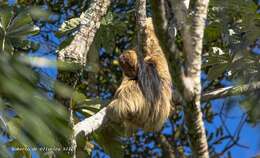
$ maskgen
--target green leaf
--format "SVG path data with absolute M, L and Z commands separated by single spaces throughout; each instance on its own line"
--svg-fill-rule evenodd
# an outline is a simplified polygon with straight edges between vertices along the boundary
M 96 35 L 95 39 L 95 43 L 97 47 L 101 47 L 105 48 L 108 53 L 112 53 L 113 49 L 114 51 L 115 45 L 115 36 L 114 31 L 110 31 L 113 30 L 110 25 L 106 26 L 104 25 L 102 26 L 101 26 Z
M 9 26 L 11 20 L 14 14 L 14 13 L 11 9 L 10 7 L 0 7 L 0 20 L 2 21 L 0 21 L 2 29 L 6 31 L 8 26 Z
M 9 27 L 8 26 L 8 31 L 11 32 L 12 32 L 17 29 L 19 29 L 19 28 L 24 26 L 25 25 L 33 25 L 33 22 L 31 17 L 29 13 L 25 11 L 19 13 L 18 14 L 12 21 Z
M 93 133 L 94 139 L 104 150 L 110 157 L 115 158 L 122 158 L 124 153 L 123 151 L 123 147 L 119 137 L 120 133 L 117 131 L 119 130 L 114 127 L 107 127 L 97 132 Z
M 75 91 L 74 93 L 73 91 L 72 97 L 74 102 L 78 103 L 82 103 L 86 98 L 86 96 L 84 94 L 77 91 Z
M 103 25 L 108 25 L 113 23 L 114 17 L 113 12 L 109 11 L 106 15 L 106 16 L 102 18 L 101 23 Z
M 40 30 L 39 27 L 35 26 L 31 24 L 26 24 L 28 25 L 24 25 L 14 30 L 10 29 L 9 31 L 8 29 L 7 36 L 9 36 L 11 38 L 19 38 L 23 39 L 29 35 L 33 35 L 39 33 Z
M 85 69 L 87 72 L 91 72 L 96 73 L 100 70 L 99 53 L 97 45 L 96 47 L 96 42 L 98 41 L 94 41 L 91 46 L 89 50 L 87 58 L 88 58 L 88 62 Z
M 216 65 L 229 63 L 230 59 L 231 60 L 229 56 L 229 55 L 226 54 L 222 55 L 218 55 L 212 54 L 214 55 L 207 56 L 206 59 L 206 63 L 203 64 L 203 68 L 209 67 L 210 66 L 214 66 Z
M 25 51 L 29 51 L 31 49 L 36 50 L 40 47 L 39 43 L 37 43 L 27 40 L 22 40 L 19 38 L 12 38 L 11 40 L 13 47 L 14 45 L 16 49 L 17 48 L 21 49 Z
M 10 39 L 7 38 L 6 40 L 5 38 L 4 51 L 12 54 L 14 50 L 14 48 L 12 44 Z M 0 47 L 1 47 L 1 46 L 0 45 Z
M 213 24 L 209 25 L 208 27 L 206 27 L 204 35 L 205 35 L 205 37 L 206 41 L 210 43 L 211 42 L 216 40 L 221 37 L 221 31 L 220 33 L 221 29 L 221 26 L 220 28 L 219 24 Z
M 14 17 L 13 8 L 9 7 L 5 7 L 7 8 L 0 9 L 0 18 L 1 22 L 0 33 L 0 50 L 13 54 L 17 47 L 18 48 L 24 50 L 28 50 L 31 48 L 37 48 L 37 46 L 31 42 L 27 41 L 26 38 L 29 35 L 33 35 L 39 33 L 39 29 L 37 26 L 33 25 L 33 22 L 31 17 L 27 10 L 20 11 L 19 9 L 15 11 L 17 11 L 17 16 Z
M 214 80 L 221 76 L 222 74 L 223 76 L 223 74 L 229 66 L 230 65 L 226 63 L 222 63 L 224 64 L 221 64 L 214 66 L 209 69 L 208 75 L 208 79 L 210 80 Z
M 81 113 L 82 111 L 85 115 L 85 116 L 89 117 L 95 114 L 96 113 L 92 111 L 87 109 L 81 109 Z
M 93 115 L 98 112 L 101 108 L 102 106 L 102 102 L 98 99 L 85 99 L 84 102 L 83 102 L 75 108 L 80 110 L 78 111 L 82 113 L 84 114 L 84 115 L 88 117 Z
M 58 95 L 63 97 L 66 98 L 70 98 L 73 93 L 73 90 L 66 86 L 62 83 L 59 82 L 55 82 L 54 88 L 55 86 L 55 91 Z
M 72 32 L 77 29 L 78 29 L 80 24 L 81 18 L 77 17 L 79 18 L 75 18 L 69 19 L 70 20 L 64 22 L 61 26 L 59 30 L 56 34 L 57 37 L 62 37 L 62 36 Z

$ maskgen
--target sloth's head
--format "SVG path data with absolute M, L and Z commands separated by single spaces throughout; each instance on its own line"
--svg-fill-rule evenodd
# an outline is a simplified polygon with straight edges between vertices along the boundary
M 119 63 L 122 69 L 122 70 L 126 76 L 132 79 L 136 79 L 137 77 L 138 68 L 137 55 L 135 50 L 128 50 L 124 52 L 119 56 Z

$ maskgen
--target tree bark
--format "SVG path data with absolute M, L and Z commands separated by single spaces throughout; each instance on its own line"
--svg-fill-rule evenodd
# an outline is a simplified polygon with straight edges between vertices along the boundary
M 74 126 L 74 135 L 77 136 L 82 130 L 86 136 L 87 135 L 95 131 L 105 124 L 108 120 L 106 116 L 107 114 L 106 107 L 102 109 L 99 112 L 94 115 L 90 117 L 85 119 L 82 121 L 78 123 Z
M 146 17 L 146 0 L 137 0 L 136 3 L 136 23 L 138 32 L 137 33 L 137 50 L 139 62 L 143 60 L 143 54 L 146 41 L 145 33 Z
M 192 19 L 192 24 L 190 32 L 192 39 L 190 44 L 190 41 L 184 42 L 185 59 L 186 68 L 183 73 L 184 88 L 183 95 L 187 103 L 184 108 L 184 113 L 190 141 L 190 144 L 194 157 L 204 158 L 208 158 L 209 156 L 207 139 L 205 131 L 205 127 L 203 122 L 201 108 L 200 110 L 201 98 L 201 69 L 202 61 L 201 63 L 202 53 L 202 48 L 203 38 L 205 26 L 205 21 L 207 17 L 207 11 L 209 0 L 197 0 L 195 4 L 195 13 Z M 185 38 L 182 40 L 186 40 Z
M 78 32 L 69 46 L 62 50 L 58 53 L 58 60 L 63 61 L 69 62 L 74 62 L 81 65 L 86 65 L 86 59 L 88 51 L 94 39 L 96 32 L 100 26 L 101 20 L 104 15 L 105 15 L 110 4 L 110 0 L 93 0 L 89 8 L 86 12 L 81 14 L 81 25 Z

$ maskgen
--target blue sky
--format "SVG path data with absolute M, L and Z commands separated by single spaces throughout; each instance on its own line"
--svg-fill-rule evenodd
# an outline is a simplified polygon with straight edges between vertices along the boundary
M 253 126 L 249 124 L 245 124 L 241 130 L 239 144 L 245 145 L 246 146 L 250 148 L 244 148 L 238 147 L 236 146 L 231 149 L 232 154 L 234 158 L 247 158 L 251 157 L 256 156 L 257 153 L 260 153 L 260 136 L 259 131 L 260 133 L 260 127 L 259 125 L 254 127 Z M 233 135 L 240 121 L 240 119 L 243 114 L 243 109 L 240 107 L 238 102 L 228 106 L 232 106 L 231 110 L 225 114 L 229 117 L 225 119 L 225 122 L 228 128 Z M 220 111 L 221 106 L 223 105 L 224 99 L 213 100 L 213 110 L 216 111 Z M 221 121 L 219 117 L 215 117 L 214 124 L 217 125 L 221 125 Z M 219 149 L 221 149 L 225 146 L 223 144 L 219 146 Z M 212 128 L 211 126 L 213 125 L 205 125 L 209 128 L 208 129 Z

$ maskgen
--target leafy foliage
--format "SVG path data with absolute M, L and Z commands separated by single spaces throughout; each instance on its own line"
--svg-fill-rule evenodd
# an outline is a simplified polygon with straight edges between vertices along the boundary
M 214 87 L 222 80 L 231 80 L 235 83 L 241 84 L 259 80 L 259 55 L 252 50 L 259 47 L 257 43 L 260 34 L 259 30 L 259 18 L 260 16 L 257 12 L 257 5 L 253 1 L 239 0 L 240 1 L 232 0 L 223 2 L 217 1 L 211 1 L 208 26 L 207 26 L 205 34 L 205 58 L 203 67 L 207 74 L 207 79 L 212 82 L 211 86 Z M 251 120 L 256 120 L 252 117 L 259 117 L 259 115 L 255 113 L 257 111 L 253 105 L 257 105 L 259 103 L 255 98 L 260 95 L 254 92 L 253 94 L 249 94 L 246 99 L 240 104 L 247 109 L 249 116 L 251 116 Z M 208 89 L 212 89 L 211 87 L 207 87 Z M 254 114 L 251 113 L 255 110 Z
M 38 33 L 39 32 L 39 28 L 34 25 L 31 16 L 28 11 L 29 10 L 14 11 L 14 9 L 10 7 L 2 6 L 0 8 L 0 20 L 1 18 L 0 25 L 0 48 L 1 52 L 7 52 L 12 54 L 16 52 L 15 49 L 21 49 L 19 50 L 27 51 L 32 48 L 36 49 L 37 48 L 35 44 L 27 39 L 28 35 L 33 35 Z
M 29 151 L 24 150 L 27 147 L 61 147 L 64 143 L 66 137 L 71 134 L 71 131 L 67 125 L 67 121 L 68 117 L 65 108 L 57 103 L 48 99 L 44 93 L 34 88 L 37 82 L 37 75 L 28 67 L 15 58 L 8 56 L 1 55 L 0 62 L 1 67 L 0 70 L 1 74 L 0 79 L 0 92 L 1 96 L 0 109 L 3 114 L 3 119 L 8 127 L 3 127 L 7 141 L 5 147 L 14 147 L 18 146 L 22 149 L 17 156 L 19 157 L 19 154 L 30 155 Z

